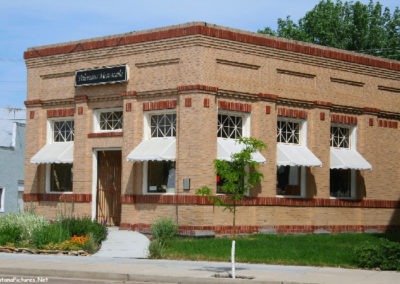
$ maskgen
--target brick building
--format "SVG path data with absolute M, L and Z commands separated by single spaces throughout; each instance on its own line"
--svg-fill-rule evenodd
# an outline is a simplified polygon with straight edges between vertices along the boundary
M 241 204 L 236 221 L 241 232 L 312 232 L 320 230 L 334 232 L 388 230 L 400 226 L 400 191 L 397 182 L 400 177 L 400 151 L 397 144 L 400 139 L 400 62 L 202 23 L 189 24 L 27 49 L 24 55 L 28 76 L 25 177 L 24 200 L 42 214 L 52 218 L 63 212 L 85 215 L 121 228 L 146 229 L 160 216 L 175 217 L 183 231 L 214 230 L 217 234 L 230 231 L 231 216 L 195 194 L 195 190 L 205 185 L 217 190 L 213 160 L 226 158 L 239 148 L 233 140 L 244 135 L 262 139 L 268 147 L 257 155 L 264 178 L 260 186 Z

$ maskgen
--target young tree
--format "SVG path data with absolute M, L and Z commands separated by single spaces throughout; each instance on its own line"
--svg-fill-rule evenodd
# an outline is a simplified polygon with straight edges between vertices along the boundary
M 223 206 L 227 210 L 232 213 L 232 250 L 231 254 L 232 260 L 232 278 L 235 278 L 235 265 L 234 265 L 236 229 L 236 220 L 237 206 L 256 185 L 259 184 L 264 175 L 257 170 L 258 163 L 252 157 L 255 152 L 266 147 L 263 142 L 254 138 L 239 138 L 238 143 L 243 144 L 243 148 L 240 152 L 231 154 L 231 161 L 215 160 L 214 164 L 217 175 L 222 179 L 223 183 L 221 190 L 227 195 L 223 196 L 213 194 L 211 189 L 207 187 L 200 188 L 196 193 L 200 195 L 207 196 L 212 203 L 218 206 Z
M 359 1 L 353 2 L 344 2 L 337 0 L 335 4 L 332 0 L 322 0 L 296 24 L 289 16 L 285 19 L 278 18 L 278 29 L 275 31 L 268 27 L 263 30 L 259 30 L 259 33 L 267 34 L 302 41 L 314 43 L 326 46 L 349 50 L 400 60 L 400 11 L 397 6 L 395 10 L 391 15 L 389 8 L 385 8 L 378 2 L 371 0 L 368 5 L 364 4 Z

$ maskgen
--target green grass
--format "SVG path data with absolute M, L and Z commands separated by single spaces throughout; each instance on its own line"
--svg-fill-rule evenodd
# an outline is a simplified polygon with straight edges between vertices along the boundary
M 390 233 L 386 234 L 331 234 L 315 235 L 311 234 L 307 235 L 253 235 L 237 238 L 236 243 L 236 262 L 261 263 L 295 265 L 304 265 L 342 267 L 356 267 L 356 260 L 354 250 L 367 244 L 367 243 L 374 244 L 381 238 L 386 238 L 392 241 L 400 242 L 400 233 Z M 170 242 L 164 253 L 164 258 L 175 259 L 201 260 L 216 261 L 230 261 L 231 239 L 227 238 L 198 239 L 188 238 L 178 238 L 174 241 Z

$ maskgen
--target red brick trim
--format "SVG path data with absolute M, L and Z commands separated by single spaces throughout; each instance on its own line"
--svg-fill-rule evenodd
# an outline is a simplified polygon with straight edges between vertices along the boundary
M 262 99 L 275 100 L 279 99 L 279 96 L 278 95 L 268 94 L 260 93 L 259 92 L 258 97 Z
M 210 99 L 208 98 L 204 98 L 203 103 L 203 107 L 205 108 L 209 108 L 210 106 Z
M 374 119 L 373 118 L 369 118 L 369 125 L 370 127 L 374 126 Z
M 267 105 L 265 107 L 265 112 L 266 114 L 270 114 L 271 112 L 271 106 Z
M 127 96 L 136 96 L 137 94 L 137 92 L 135 91 L 123 91 L 122 93 L 121 91 L 121 96 L 124 96 L 122 97 Z
M 321 121 L 325 121 L 325 113 L 324 112 L 320 112 L 320 119 Z
M 223 110 L 236 111 L 250 113 L 252 108 L 251 105 L 252 104 L 247 104 L 243 103 L 233 102 L 223 101 L 219 100 L 218 103 L 218 108 Z
M 353 116 L 346 115 L 332 114 L 331 115 L 331 122 L 337 123 L 348 124 L 357 125 L 357 117 Z
M 373 113 L 379 113 L 380 111 L 380 109 L 371 107 L 365 107 L 363 108 L 364 112 Z
M 240 206 L 277 206 L 300 207 L 334 207 L 357 208 L 400 208 L 400 201 L 386 200 L 352 200 L 330 199 L 317 198 L 315 199 L 302 199 L 270 197 L 249 197 L 239 203 Z M 193 195 L 121 195 L 121 203 L 128 204 L 142 203 L 147 204 L 173 204 L 196 205 L 213 205 L 207 198 L 208 197 Z
M 59 109 L 47 110 L 47 116 L 48 118 L 57 117 L 65 117 L 74 116 L 75 110 L 74 108 L 65 109 L 65 108 L 63 109 Z
M 331 107 L 333 104 L 331 102 L 321 101 L 316 100 L 318 101 L 313 101 L 314 104 L 320 106 Z
M 31 106 L 38 105 L 42 104 L 42 100 L 38 99 L 33 99 L 35 100 L 28 100 L 24 101 L 25 106 L 27 107 Z
M 131 112 L 132 110 L 132 103 L 126 103 L 125 108 L 126 112 Z
M 78 115 L 83 115 L 83 107 L 78 107 Z
M 278 110 L 278 116 L 289 117 L 293 118 L 306 119 L 308 115 L 306 111 L 302 110 L 279 107 Z
M 192 99 L 190 98 L 185 98 L 185 107 L 192 107 Z
M 198 84 L 196 85 L 190 85 L 178 86 L 177 89 L 178 92 L 191 91 L 199 91 L 214 92 L 214 93 L 218 92 L 218 88 L 217 87 L 202 85 Z
M 114 137 L 123 137 L 123 132 L 121 131 L 117 131 L 119 132 L 110 132 L 94 133 L 90 133 L 88 134 L 88 138 L 97 138 Z
M 165 101 L 146 102 L 143 103 L 143 111 L 161 110 L 170 109 L 175 109 L 177 105 L 177 100 L 167 100 Z
M 398 127 L 398 121 L 395 121 L 383 119 L 378 119 L 378 125 L 379 127 L 388 128 L 392 128 L 397 129 Z
M 26 202 L 38 202 L 43 201 L 64 202 L 69 202 L 90 203 L 92 200 L 92 195 L 90 194 L 79 194 L 71 193 L 73 194 L 67 193 L 63 194 L 53 193 L 50 194 L 46 193 L 25 193 L 23 196 L 23 200 Z
M 88 101 L 88 96 L 86 95 L 76 95 L 78 96 L 74 96 L 75 103 L 76 102 L 84 102 Z
M 35 117 L 35 111 L 30 111 L 29 113 L 29 117 L 30 119 L 34 119 Z
M 348 52 L 337 49 L 322 47 L 315 45 L 303 43 L 252 33 L 252 34 L 216 27 L 207 26 L 207 23 L 197 23 L 181 27 L 171 27 L 163 30 L 151 31 L 140 33 L 128 34 L 106 38 L 70 43 L 47 47 L 31 48 L 24 52 L 24 59 L 29 59 L 46 56 L 71 53 L 96 49 L 148 42 L 194 35 L 201 35 L 234 41 L 249 44 L 268 47 L 293 52 L 309 55 L 332 59 L 392 70 L 400 71 L 400 63 L 373 57 Z
M 249 234 L 258 233 L 264 230 L 270 231 L 271 233 L 284 234 L 309 233 L 313 233 L 319 230 L 322 230 L 333 233 L 357 232 L 376 231 L 380 232 L 395 231 L 400 231 L 400 226 L 396 225 L 327 225 L 323 226 L 313 225 L 276 225 L 267 227 L 259 226 L 236 226 L 236 233 Z M 181 225 L 179 228 L 179 234 L 195 236 L 195 231 L 214 231 L 218 235 L 225 235 L 233 233 L 233 226 L 189 226 Z M 147 232 L 151 230 L 151 224 L 136 223 L 138 224 L 121 223 L 120 229 L 123 229 Z

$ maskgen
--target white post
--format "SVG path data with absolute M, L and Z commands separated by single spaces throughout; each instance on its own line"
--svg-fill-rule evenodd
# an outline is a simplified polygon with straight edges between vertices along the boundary
M 237 278 L 235 276 L 235 240 L 232 240 L 231 256 L 232 270 L 232 279 L 233 279 Z

